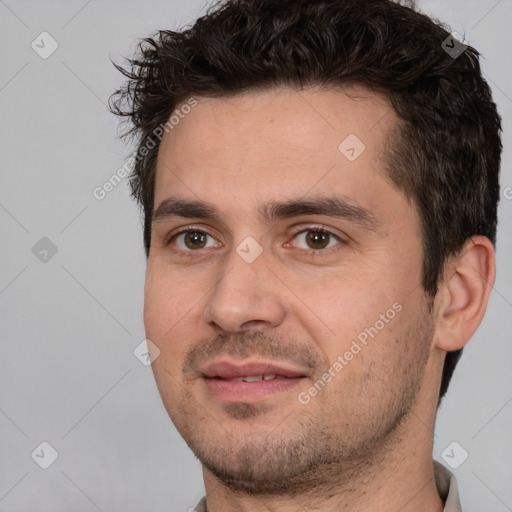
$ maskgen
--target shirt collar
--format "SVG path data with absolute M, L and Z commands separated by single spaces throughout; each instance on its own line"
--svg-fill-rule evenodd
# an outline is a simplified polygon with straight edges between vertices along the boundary
M 436 484 L 439 494 L 445 504 L 444 512 L 461 512 L 461 507 L 457 482 L 455 476 L 444 466 L 437 461 L 434 460 L 434 472 Z

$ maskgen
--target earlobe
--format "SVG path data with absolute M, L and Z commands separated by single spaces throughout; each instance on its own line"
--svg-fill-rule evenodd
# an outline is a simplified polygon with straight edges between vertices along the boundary
M 479 326 L 486 310 L 490 293 L 495 280 L 495 250 L 489 239 L 482 236 L 476 236 L 467 240 L 461 252 L 447 263 L 444 274 L 444 280 L 440 287 L 440 300 L 437 318 L 437 331 L 435 343 L 438 348 L 445 351 L 452 351 L 460 349 L 467 343 Z

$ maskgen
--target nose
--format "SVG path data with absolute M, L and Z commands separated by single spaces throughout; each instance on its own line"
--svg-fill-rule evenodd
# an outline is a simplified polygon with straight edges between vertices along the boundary
M 268 261 L 264 251 L 255 261 L 248 263 L 233 249 L 224 261 L 221 275 L 206 301 L 203 311 L 203 321 L 218 331 L 235 333 L 255 328 L 259 329 L 277 327 L 283 322 L 286 314 L 283 285 L 267 267 Z

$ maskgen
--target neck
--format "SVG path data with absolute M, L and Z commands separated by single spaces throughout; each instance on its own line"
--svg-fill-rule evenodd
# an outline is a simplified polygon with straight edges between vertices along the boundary
M 323 468 L 322 473 L 311 477 L 311 485 L 298 495 L 248 495 L 232 491 L 204 467 L 203 471 L 207 500 L 207 512 L 226 512 L 275 511 L 284 512 L 302 510 L 325 512 L 337 511 L 352 512 L 366 512 L 373 509 L 383 512 L 442 512 L 444 506 L 436 488 L 432 460 L 432 444 L 435 415 L 426 422 L 413 412 L 390 435 L 387 444 L 376 449 L 371 458 L 354 462 L 349 467 L 345 461 L 342 466 Z

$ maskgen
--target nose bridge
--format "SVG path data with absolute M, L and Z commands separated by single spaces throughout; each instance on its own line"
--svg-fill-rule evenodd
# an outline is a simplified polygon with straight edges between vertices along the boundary
M 204 321 L 209 324 L 214 324 L 226 331 L 236 332 L 244 328 L 244 324 L 256 322 L 268 327 L 279 325 L 283 320 L 285 310 L 275 278 L 268 268 L 268 257 L 255 239 L 247 236 L 239 245 L 232 248 L 225 261 L 222 277 L 217 281 L 208 298 L 203 313 Z

